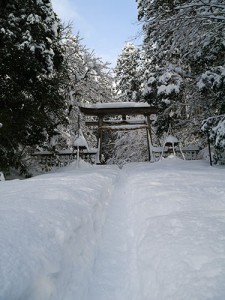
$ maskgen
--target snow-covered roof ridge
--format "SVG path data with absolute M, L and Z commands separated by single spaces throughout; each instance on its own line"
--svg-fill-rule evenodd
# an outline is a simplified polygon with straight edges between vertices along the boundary
M 83 103 L 79 105 L 80 107 L 95 108 L 116 108 L 135 107 L 151 107 L 150 104 L 149 104 L 145 102 L 113 102 L 103 103 L 97 102 L 99 103 L 91 104 L 87 103 L 83 104 Z

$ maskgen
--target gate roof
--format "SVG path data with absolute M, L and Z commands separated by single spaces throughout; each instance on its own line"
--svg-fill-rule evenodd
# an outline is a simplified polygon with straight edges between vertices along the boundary
M 80 110 L 83 114 L 91 116 L 116 115 L 139 115 L 137 114 L 148 115 L 155 114 L 157 111 L 155 107 L 151 106 L 147 103 L 133 102 L 112 102 L 108 103 L 98 103 L 90 105 L 81 105 L 79 106 Z

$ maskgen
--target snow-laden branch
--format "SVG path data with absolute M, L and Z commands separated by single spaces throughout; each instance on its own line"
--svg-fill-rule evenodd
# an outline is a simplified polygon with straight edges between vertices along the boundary
M 225 5 L 215 4 L 209 3 L 211 4 L 207 3 L 204 3 L 206 2 L 200 1 L 203 3 L 192 3 L 185 5 L 183 5 L 175 7 L 175 10 L 188 9 L 186 8 L 201 7 L 206 6 L 212 8 L 218 8 L 223 10 L 224 9 L 225 11 Z

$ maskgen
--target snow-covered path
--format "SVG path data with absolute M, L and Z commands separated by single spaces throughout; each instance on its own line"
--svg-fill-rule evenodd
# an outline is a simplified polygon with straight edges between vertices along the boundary
M 187 161 L 168 159 L 154 164 L 144 163 L 128 164 L 121 170 L 114 166 L 93 167 L 77 169 L 72 166 L 54 174 L 49 174 L 24 181 L 0 182 L 0 300 L 165 300 L 204 300 L 208 299 L 225 300 L 225 168 L 211 167 L 204 161 Z
M 136 254 L 137 284 L 140 292 L 133 298 L 129 298 L 134 300 L 183 299 L 225 299 L 225 175 L 224 170 L 209 167 L 203 162 L 187 162 L 179 160 L 175 161 L 169 159 L 156 164 L 146 166 L 141 164 L 134 166 L 128 164 L 125 169 L 129 176 L 130 186 L 137 187 L 131 191 L 130 199 L 131 211 L 133 212 L 134 238 L 133 242 Z
M 134 242 L 134 231 L 133 233 L 135 219 L 133 214 L 130 193 L 130 177 L 122 170 L 119 175 L 114 187 L 114 191 L 110 205 L 108 208 L 106 221 L 103 232 L 103 236 L 97 254 L 93 272 L 93 276 L 89 291 L 89 295 L 88 299 L 95 300 L 103 299 L 112 300 L 138 299 L 139 289 L 137 289 L 137 285 L 136 254 L 136 248 Z
M 129 246 L 130 239 L 128 227 L 129 223 L 128 219 L 127 190 L 126 182 L 124 179 L 123 173 L 121 173 L 118 178 L 115 184 L 111 202 L 107 212 L 106 222 L 104 227 L 102 240 L 99 247 L 93 271 L 93 277 L 89 292 L 89 299 L 95 300 L 104 299 L 119 299 L 117 300 L 127 299 L 129 277 L 128 268 L 130 255 Z
M 130 164 L 124 167 L 116 184 L 114 193 L 104 230 L 103 239 L 95 262 L 94 275 L 88 299 L 126 300 L 191 299 L 225 299 L 225 180 L 224 170 L 219 170 L 208 166 L 203 162 L 188 162 L 168 160 L 154 165 L 138 164 Z

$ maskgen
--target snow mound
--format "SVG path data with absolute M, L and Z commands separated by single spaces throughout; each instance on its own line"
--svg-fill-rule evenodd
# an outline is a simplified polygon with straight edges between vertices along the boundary
M 225 191 L 224 187 L 225 173 L 223 167 L 211 167 L 204 161 L 185 161 L 178 159 L 165 159 L 155 163 L 127 163 L 121 171 L 115 166 L 94 166 L 77 168 L 73 165 L 57 172 L 26 180 L 0 181 L 0 300 L 75 300 L 189 300 L 224 299 L 225 291 Z
M 88 292 L 87 288 L 93 266 L 97 248 L 105 218 L 106 208 L 111 199 L 113 184 L 118 172 L 118 168 L 85 168 L 77 169 L 71 167 L 64 171 L 35 177 L 31 179 L 21 181 L 17 180 L 0 182 L 0 300 L 6 300 L 21 299 L 25 300 L 72 299 L 86 299 Z

